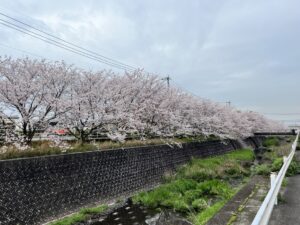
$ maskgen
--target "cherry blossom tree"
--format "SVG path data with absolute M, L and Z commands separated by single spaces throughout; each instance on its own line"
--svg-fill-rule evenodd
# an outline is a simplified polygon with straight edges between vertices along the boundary
M 164 84 L 161 82 L 161 78 L 147 74 L 144 74 L 142 70 L 138 70 L 131 74 L 126 73 L 125 75 L 119 78 L 124 82 L 121 82 L 123 87 L 120 89 L 125 90 L 123 94 L 124 95 L 122 103 L 122 111 L 126 116 L 121 117 L 123 118 L 122 129 L 126 129 L 129 131 L 137 133 L 142 139 L 146 136 L 152 136 L 162 132 L 166 125 L 164 123 L 171 118 L 165 115 L 171 112 L 163 104 L 168 101 L 167 91 Z
M 258 131 L 279 131 L 285 129 L 283 125 L 269 119 L 257 113 L 246 111 L 241 111 L 233 107 L 227 106 L 193 96 L 177 88 L 167 87 L 160 77 L 148 74 L 141 70 L 137 70 L 131 73 L 115 74 L 110 71 L 88 71 L 68 66 L 63 62 L 48 62 L 44 60 L 14 59 L 5 57 L 0 59 L 0 104 L 2 113 L 6 115 L 17 115 L 20 119 L 18 126 L 27 143 L 30 143 L 34 135 L 39 129 L 44 130 L 48 127 L 49 122 L 56 121 L 60 127 L 68 129 L 69 133 L 84 143 L 94 131 L 100 130 L 108 135 L 109 139 L 123 141 L 129 135 L 144 138 L 157 136 L 164 137 L 179 135 L 214 135 L 223 138 L 245 138 Z
M 26 143 L 30 143 L 34 135 L 38 129 L 45 129 L 50 121 L 54 119 L 65 111 L 61 111 L 62 99 L 65 91 L 70 83 L 71 79 L 70 75 L 72 69 L 63 62 L 59 62 L 49 63 L 44 60 L 32 60 L 28 58 L 14 60 L 14 59 L 5 57 L 7 58 L 0 58 L 0 101 L 12 115 L 17 115 L 20 119 L 19 123 L 15 123 L 18 126 L 25 138 Z
M 112 92 L 113 82 L 113 74 L 106 71 L 97 72 L 87 71 L 82 71 L 77 71 L 72 82 L 65 100 L 63 108 L 66 113 L 62 114 L 59 118 L 61 125 L 67 128 L 72 135 L 82 142 L 85 142 L 90 134 L 97 129 L 104 128 L 113 123 L 115 106 L 112 100 L 114 96 Z

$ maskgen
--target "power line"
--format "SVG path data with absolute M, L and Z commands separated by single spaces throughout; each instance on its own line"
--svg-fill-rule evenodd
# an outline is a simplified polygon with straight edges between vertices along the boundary
M 63 49 L 74 53 L 90 59 L 106 64 L 112 66 L 116 68 L 125 70 L 129 71 L 133 71 L 131 69 L 125 68 L 122 66 L 117 65 L 112 63 L 106 62 L 101 60 L 96 57 L 90 55 L 78 50 L 72 48 L 60 43 L 44 37 L 41 35 L 37 35 L 33 32 L 30 32 L 29 30 L 21 28 L 19 26 L 11 24 L 11 23 L 0 22 L 0 24 L 4 25 L 5 26 L 18 31 L 45 42 Z M 4 21 L 2 20 L 0 19 L 0 21 Z
M 124 64 L 116 60 L 111 59 L 89 50 L 81 47 L 70 42 L 64 40 L 60 38 L 45 32 L 30 25 L 18 20 L 8 16 L 0 12 L 0 14 L 5 16 L 11 19 L 27 26 L 38 31 L 54 38 L 56 39 L 53 39 L 48 37 L 32 31 L 9 21 L 2 19 L 0 19 L 0 24 L 28 35 L 35 38 L 43 41 L 49 44 L 54 45 L 58 47 L 74 53 L 94 60 L 117 68 L 119 69 L 123 69 L 129 71 L 133 71 L 135 68 L 126 64 Z M 68 44 L 63 44 L 66 43 Z
M 49 33 L 35 27 L 29 24 L 19 20 L 1 12 L 0 11 L 0 15 L 1 15 L 19 23 L 31 28 L 44 34 L 54 38 L 63 42 L 70 45 L 85 51 L 98 56 L 106 60 L 112 61 L 119 64 L 132 69 L 136 69 L 136 68 L 127 64 L 125 64 L 121 62 L 105 56 L 97 53 L 97 52 L 92 51 L 75 44 L 65 40 L 61 38 Z
M 76 49 L 72 47 L 66 45 L 52 39 L 50 39 L 44 36 L 37 33 L 31 31 L 25 28 L 19 26 L 13 23 L 0 19 L 1 22 L 0 23 L 1 24 L 8 27 L 28 35 L 45 42 L 56 46 L 82 56 L 95 60 L 99 62 L 104 63 L 111 66 L 121 69 L 132 71 L 132 69 L 127 68 L 117 64 L 99 59 L 99 58 L 92 55 Z

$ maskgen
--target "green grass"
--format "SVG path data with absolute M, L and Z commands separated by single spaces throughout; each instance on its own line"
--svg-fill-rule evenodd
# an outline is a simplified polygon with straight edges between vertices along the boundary
M 254 154 L 252 150 L 248 149 L 241 149 L 243 150 L 234 151 L 230 153 L 214 157 L 202 159 L 192 159 L 191 162 L 184 166 L 179 169 L 176 178 L 184 178 L 193 179 L 197 181 L 201 181 L 209 179 L 223 179 L 227 180 L 233 178 L 242 177 L 250 175 L 248 168 L 243 167 L 241 162 L 252 162 L 254 159 Z
M 271 167 L 269 165 L 265 164 L 263 164 L 255 166 L 254 171 L 255 174 L 259 175 L 263 175 L 265 176 L 270 175 L 271 171 Z
M 238 188 L 238 186 L 232 186 L 229 182 L 236 178 L 241 183 L 242 179 L 250 175 L 250 168 L 243 166 L 243 162 L 252 162 L 254 159 L 253 151 L 249 149 L 242 149 L 226 154 L 214 157 L 201 159 L 192 159 L 191 162 L 179 168 L 178 169 L 176 174 L 172 176 L 168 176 L 165 183 L 151 191 L 147 192 L 142 192 L 133 197 L 133 201 L 154 209 L 163 208 L 174 210 L 183 214 L 196 224 L 202 224 L 210 218 L 234 195 Z
M 283 158 L 281 157 L 277 158 L 275 158 L 272 163 L 271 168 L 272 172 L 276 172 L 280 170 L 283 164 Z
M 274 142 L 272 146 L 270 146 L 271 151 L 265 153 L 264 155 L 264 159 L 263 163 L 254 167 L 253 170 L 255 174 L 269 176 L 271 172 L 278 172 L 281 168 L 283 164 L 283 156 L 287 156 L 290 154 L 291 150 L 291 143 L 283 144 L 277 146 Z M 286 176 L 292 176 L 300 173 L 300 162 L 296 161 L 294 157 L 288 169 Z M 272 138 L 266 139 L 267 140 L 274 140 L 274 137 L 270 137 Z
M 263 146 L 265 147 L 278 146 L 280 145 L 280 142 L 278 138 L 276 137 L 270 137 L 266 138 L 263 142 Z
M 258 175 L 260 175 L 269 176 L 271 172 L 279 172 L 283 164 L 283 159 L 281 156 L 280 158 L 276 158 L 272 161 L 271 165 L 270 163 L 266 163 L 259 165 L 257 165 L 254 169 L 254 173 Z M 286 176 L 292 176 L 300 173 L 300 163 L 293 159 L 287 171 Z
M 178 212 L 186 213 L 201 210 L 208 207 L 207 201 L 212 198 L 216 197 L 219 199 L 229 199 L 232 195 L 233 190 L 228 183 L 222 181 L 216 180 L 210 180 L 198 183 L 193 180 L 183 179 L 179 179 L 170 183 L 162 185 L 154 190 L 149 192 L 143 192 L 133 198 L 133 202 L 139 202 L 146 206 L 150 208 L 168 208 L 173 209 Z
M 196 215 L 193 214 L 189 216 L 189 218 L 192 222 L 195 225 L 203 225 L 205 224 L 227 203 L 227 200 L 222 200 L 217 202 L 211 206 L 207 208 L 198 214 Z
M 233 160 L 246 161 L 250 161 L 254 160 L 255 157 L 253 151 L 250 149 L 241 149 L 243 150 L 235 151 L 231 152 L 225 155 L 225 157 L 226 157 Z
M 56 221 L 50 223 L 50 225 L 70 225 L 87 220 L 88 217 L 94 214 L 97 214 L 103 212 L 108 209 L 108 206 L 104 205 L 99 205 L 101 206 L 90 208 L 84 208 L 79 211 L 81 212 L 76 213 Z

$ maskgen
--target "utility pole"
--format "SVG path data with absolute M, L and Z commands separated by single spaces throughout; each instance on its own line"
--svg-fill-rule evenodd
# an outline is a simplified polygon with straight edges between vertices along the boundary
M 230 108 L 231 104 L 231 101 L 227 101 L 226 103 Z
M 168 89 L 170 86 L 170 81 L 171 79 L 169 75 L 167 77 L 163 78 L 162 79 L 162 80 L 166 80 L 167 82 Z

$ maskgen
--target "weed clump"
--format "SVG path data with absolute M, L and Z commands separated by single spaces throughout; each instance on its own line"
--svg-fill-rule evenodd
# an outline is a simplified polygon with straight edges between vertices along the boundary
M 108 206 L 106 205 L 101 205 L 96 207 L 90 208 L 84 208 L 80 210 L 80 212 L 74 214 L 61 219 L 50 223 L 49 225 L 71 225 L 80 222 L 86 221 L 89 216 L 103 212 L 108 209 Z
M 195 210 L 200 211 L 206 209 L 208 206 L 208 204 L 206 200 L 202 198 L 198 199 L 197 199 L 192 202 L 192 206 Z
M 280 142 L 278 138 L 276 137 L 270 137 L 266 138 L 263 142 L 263 146 L 266 147 L 279 146 L 280 144 Z
M 258 175 L 265 175 L 265 176 L 270 174 L 271 170 L 270 166 L 266 164 L 260 164 L 262 165 L 257 165 L 254 170 L 254 173 Z
M 271 165 L 267 164 L 265 164 L 257 165 L 254 169 L 254 173 L 258 175 L 262 175 L 266 176 L 270 175 L 271 172 L 279 172 L 283 165 L 283 158 L 275 158 L 272 163 Z M 296 161 L 297 160 L 292 160 L 287 171 L 286 176 L 293 176 L 300 173 L 300 162 Z
M 250 175 L 250 166 L 254 158 L 254 154 L 252 150 L 248 149 L 242 149 L 226 154 L 210 158 L 198 159 L 194 158 L 187 164 L 177 169 L 177 173 L 171 176 L 169 174 L 164 184 L 148 192 L 143 192 L 133 197 L 133 201 L 144 205 L 150 208 L 165 208 L 177 211 L 185 215 L 196 224 L 202 224 L 214 215 L 234 194 L 237 190 L 237 187 L 230 184 L 230 181 L 239 178 L 243 178 Z
M 210 180 L 198 183 L 192 180 L 186 179 L 180 179 L 167 184 L 162 185 L 159 187 L 149 192 L 143 192 L 134 197 L 133 196 L 133 201 L 137 203 L 138 202 L 150 208 L 158 208 L 163 207 L 173 209 L 179 212 L 186 213 L 194 210 L 198 211 L 208 207 L 209 206 L 207 202 L 210 199 L 216 197 L 223 200 L 228 199 L 233 195 L 233 191 L 229 184 L 223 181 L 215 180 Z

